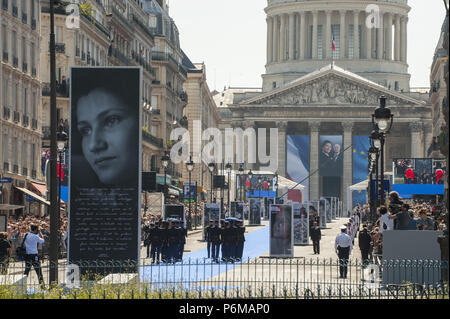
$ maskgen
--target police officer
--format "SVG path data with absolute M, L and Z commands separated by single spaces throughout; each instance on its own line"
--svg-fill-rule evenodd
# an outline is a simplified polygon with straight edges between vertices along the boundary
M 205 240 L 207 243 L 207 253 L 208 259 L 211 258 L 212 254 L 211 250 L 212 246 L 211 237 L 211 229 L 213 228 L 214 224 L 215 223 L 211 220 L 210 220 L 208 225 L 205 228 Z
M 237 233 L 236 239 L 237 243 L 236 248 L 236 260 L 241 261 L 242 259 L 243 252 L 245 239 L 245 228 L 243 224 L 243 220 L 238 220 L 237 225 L 237 229 L 236 233 Z
M 341 226 L 341 233 L 336 237 L 335 244 L 335 249 L 339 259 L 340 273 L 340 278 L 347 278 L 347 265 L 348 261 L 352 248 L 352 238 L 346 234 L 347 228 L 346 226 Z

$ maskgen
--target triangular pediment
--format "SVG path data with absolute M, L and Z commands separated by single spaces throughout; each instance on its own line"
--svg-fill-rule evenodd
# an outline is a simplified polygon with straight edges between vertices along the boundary
M 386 96 L 389 105 L 415 105 L 419 106 L 427 104 L 424 102 L 410 97 L 395 91 L 392 91 L 378 84 L 353 73 L 345 70 L 334 65 L 330 65 L 319 70 L 304 76 L 272 91 L 264 93 L 240 103 L 247 105 L 288 105 L 292 106 L 301 105 L 362 105 L 375 106 L 379 104 L 379 97 L 382 95 Z

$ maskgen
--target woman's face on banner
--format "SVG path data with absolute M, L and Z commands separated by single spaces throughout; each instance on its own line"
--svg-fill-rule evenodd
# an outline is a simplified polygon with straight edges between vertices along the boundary
M 78 103 L 77 113 L 78 121 L 77 126 L 82 138 L 82 150 L 85 157 L 101 182 L 105 184 L 109 184 L 120 185 L 127 182 L 133 174 L 130 174 L 130 169 L 134 169 L 134 165 L 138 165 L 137 158 L 138 137 L 134 133 L 138 124 L 132 113 L 127 106 L 122 103 L 113 95 L 103 90 L 96 90 L 81 98 Z
M 325 143 L 325 145 L 323 147 L 323 152 L 327 154 L 329 154 L 331 150 L 332 145 L 330 144 L 332 143 Z

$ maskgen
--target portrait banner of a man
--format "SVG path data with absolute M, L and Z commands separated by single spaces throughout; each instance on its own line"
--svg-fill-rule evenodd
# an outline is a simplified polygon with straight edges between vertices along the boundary
M 70 76 L 71 90 L 70 157 L 70 175 L 69 242 L 68 259 L 70 263 L 88 262 L 122 262 L 126 261 L 137 262 L 139 258 L 140 239 L 141 183 L 141 89 L 142 69 L 135 67 L 72 67 Z M 125 266 L 123 271 L 130 271 Z

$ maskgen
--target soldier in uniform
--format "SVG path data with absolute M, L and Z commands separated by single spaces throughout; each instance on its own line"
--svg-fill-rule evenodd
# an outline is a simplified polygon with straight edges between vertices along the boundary
M 245 239 L 245 228 L 242 220 L 239 220 L 237 223 L 237 231 L 236 229 L 237 234 L 236 239 L 237 243 L 236 248 L 236 260 L 241 261 L 242 259 L 243 252 Z
M 149 235 L 149 239 L 151 246 L 151 253 L 152 263 L 154 263 L 159 264 L 163 242 L 162 237 L 162 230 L 160 227 L 160 223 L 156 222 L 154 227 L 151 231 Z
M 169 221 L 169 223 L 167 231 L 167 262 L 170 263 L 174 262 L 177 253 L 178 243 L 177 233 L 178 233 L 173 221 Z
M 211 258 L 212 255 L 211 252 L 212 245 L 210 237 L 211 237 L 211 229 L 213 228 L 214 224 L 215 223 L 211 220 L 210 220 L 208 225 L 205 228 L 205 240 L 207 243 L 207 253 L 208 259 Z
M 179 253 L 177 261 L 180 261 L 181 263 L 182 259 L 184 250 L 185 243 L 186 245 L 187 230 L 184 226 L 184 224 L 181 220 L 179 223 Z
M 219 221 L 216 220 L 214 223 L 214 227 L 211 228 L 210 233 L 210 237 L 212 248 L 212 257 L 213 261 L 218 262 L 219 258 L 220 245 L 221 239 L 221 230 L 219 226 Z
M 168 261 L 168 222 L 164 220 L 162 220 L 160 229 L 161 245 L 161 261 L 167 263 Z
M 222 261 L 226 261 L 225 262 L 229 261 L 230 257 L 230 247 L 232 244 L 232 232 L 231 225 L 229 221 L 225 221 L 225 226 L 222 230 L 222 241 L 221 239 L 222 245 Z

